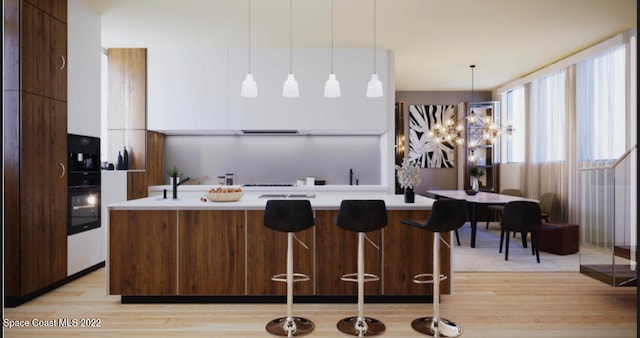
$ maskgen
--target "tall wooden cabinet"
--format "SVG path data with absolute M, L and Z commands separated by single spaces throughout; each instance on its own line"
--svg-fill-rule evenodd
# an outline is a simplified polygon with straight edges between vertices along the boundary
M 67 72 L 66 68 L 67 30 L 66 26 L 67 12 L 67 0 L 4 0 L 4 68 L 3 109 L 4 174 L 5 186 L 4 192 L 5 298 L 6 306 L 15 306 L 47 290 L 67 277 L 67 178 L 66 174 L 67 132 Z
M 499 157 L 499 139 L 495 142 L 491 142 L 485 139 L 484 134 L 486 123 L 482 121 L 488 121 L 495 124 L 499 124 L 500 106 L 498 101 L 485 101 L 481 102 L 463 102 L 458 105 L 458 111 L 460 115 L 465 116 L 465 146 L 460 158 L 462 165 L 459 175 L 462 175 L 462 179 L 459 178 L 459 189 L 469 189 L 471 185 L 470 182 L 470 173 L 473 168 L 477 168 L 485 174 L 479 178 L 480 191 L 493 192 L 499 192 L 499 177 L 498 173 Z M 472 122 L 469 118 L 472 110 L 476 117 L 476 123 Z

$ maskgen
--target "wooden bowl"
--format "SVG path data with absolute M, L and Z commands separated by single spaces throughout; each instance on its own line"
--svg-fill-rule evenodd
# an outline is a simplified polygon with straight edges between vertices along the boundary
M 212 193 L 208 192 L 207 191 L 206 196 L 210 201 L 219 202 L 230 202 L 237 201 L 243 196 L 243 192 L 239 192 L 230 192 Z

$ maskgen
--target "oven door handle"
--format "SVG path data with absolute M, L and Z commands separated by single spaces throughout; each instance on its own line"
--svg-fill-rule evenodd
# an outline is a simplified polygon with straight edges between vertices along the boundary
M 70 186 L 67 188 L 71 191 L 86 191 L 91 192 L 89 191 L 96 190 L 99 186 L 97 185 L 81 185 L 77 186 Z
M 62 169 L 62 174 L 61 172 L 60 178 L 64 177 L 65 173 L 66 173 L 66 169 L 63 163 L 61 162 L 60 161 L 60 165 Z

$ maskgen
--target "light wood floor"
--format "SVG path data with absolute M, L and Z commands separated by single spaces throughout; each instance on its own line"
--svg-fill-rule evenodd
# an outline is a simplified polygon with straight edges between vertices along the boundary
M 463 337 L 637 337 L 637 296 L 635 287 L 612 287 L 578 273 L 503 273 L 455 273 L 455 294 L 442 296 L 441 314 L 464 328 Z M 92 328 L 75 327 L 71 328 L 4 328 L 4 337 L 264 337 L 270 336 L 263 328 L 268 321 L 285 313 L 285 304 L 170 304 L 154 305 L 120 304 L 118 296 L 105 296 L 105 270 L 101 269 L 18 307 L 4 309 L 4 320 L 25 320 L 31 322 L 35 319 L 48 320 L 93 318 L 99 320 L 100 327 Z M 365 314 L 385 322 L 387 329 L 383 337 L 422 337 L 409 326 L 413 318 L 432 315 L 431 304 L 365 304 Z M 310 318 L 317 326 L 309 337 L 344 337 L 335 327 L 337 320 L 356 314 L 355 304 L 294 304 L 294 315 Z

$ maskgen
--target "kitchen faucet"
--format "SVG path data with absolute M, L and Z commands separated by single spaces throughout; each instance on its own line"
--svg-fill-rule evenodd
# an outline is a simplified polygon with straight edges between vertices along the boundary
M 177 187 L 190 179 L 190 177 L 186 177 L 188 178 L 182 180 L 179 182 L 178 183 L 177 177 L 177 173 L 174 173 L 172 177 L 173 177 L 172 183 L 173 195 L 173 199 L 177 199 Z

